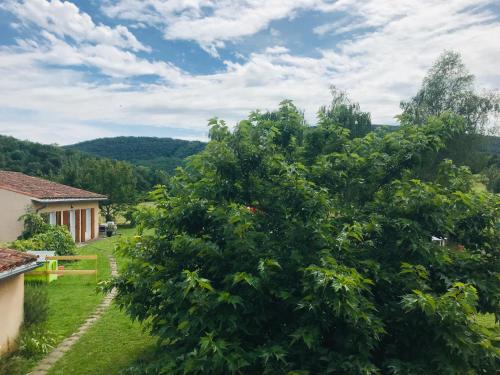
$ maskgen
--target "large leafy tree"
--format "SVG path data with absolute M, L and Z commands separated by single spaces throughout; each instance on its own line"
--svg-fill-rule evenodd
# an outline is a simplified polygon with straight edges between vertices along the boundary
M 81 156 L 82 157 L 75 157 L 66 161 L 61 170 L 61 182 L 73 186 L 93 191 L 99 193 L 104 194 L 109 198 L 102 205 L 107 220 L 113 220 L 117 212 L 123 209 L 125 205 L 134 203 L 138 197 L 137 184 L 137 174 L 133 166 L 125 162 Z
M 421 125 L 426 123 L 431 116 L 437 116 L 447 113 L 452 113 L 462 118 L 465 128 L 461 136 L 453 138 L 441 153 L 441 157 L 434 160 L 438 162 L 444 158 L 450 158 L 457 164 L 470 166 L 476 173 L 485 168 L 488 163 L 489 155 L 483 152 L 487 147 L 487 139 L 483 135 L 487 133 L 494 134 L 498 132 L 498 125 L 497 121 L 500 114 L 500 98 L 497 92 L 484 90 L 478 91 L 475 86 L 475 77 L 467 69 L 460 54 L 452 51 L 446 51 L 438 59 L 426 75 L 418 92 L 410 100 L 401 102 L 402 113 L 398 117 L 403 124 Z M 433 173 L 437 166 L 430 160 L 425 160 L 426 173 Z
M 362 137 L 369 133 L 372 130 L 370 113 L 361 111 L 359 103 L 352 101 L 347 94 L 347 93 L 333 86 L 331 88 L 332 100 L 331 104 L 320 108 L 319 113 L 320 120 L 326 118 L 338 125 L 349 130 L 349 133 L 352 138 Z
M 437 154 L 450 140 L 466 132 L 463 118 L 447 114 L 430 118 L 420 127 L 405 125 L 393 133 L 376 132 L 352 140 L 347 131 L 328 116 L 321 116 L 317 127 L 308 127 L 299 111 L 288 100 L 274 113 L 254 113 L 231 132 L 223 121 L 211 120 L 210 141 L 202 154 L 193 157 L 166 187 L 152 193 L 157 206 L 140 215 L 141 235 L 123 244 L 122 249 L 131 259 L 119 278 L 107 285 L 118 289 L 117 301 L 132 318 L 147 322 L 159 341 L 158 359 L 135 371 L 158 374 L 493 374 L 499 361 L 499 349 L 493 333 L 477 321 L 481 313 L 499 313 L 499 271 L 498 196 L 472 191 L 470 170 L 443 161 L 434 180 L 417 180 L 415 170 L 423 155 Z M 450 245 L 442 248 L 431 241 L 431 236 L 448 236 Z
M 400 117 L 403 122 L 414 124 L 424 124 L 430 116 L 437 116 L 449 111 L 464 118 L 465 131 L 470 134 L 476 134 L 485 132 L 488 125 L 493 125 L 494 116 L 500 114 L 500 105 L 499 98 L 496 92 L 492 91 L 477 92 L 475 85 L 475 78 L 467 69 L 460 54 L 453 51 L 446 51 L 437 60 L 424 79 L 421 87 L 415 96 L 408 101 L 401 102 L 401 108 L 403 112 Z

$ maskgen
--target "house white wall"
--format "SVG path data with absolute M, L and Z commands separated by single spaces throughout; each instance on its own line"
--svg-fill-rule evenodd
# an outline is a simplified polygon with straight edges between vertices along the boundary
M 14 192 L 0 188 L 0 244 L 10 242 L 16 240 L 18 236 L 22 233 L 23 227 L 23 222 L 17 219 L 24 214 L 28 208 L 32 207 L 32 202 L 30 197 Z
M 94 209 L 94 216 L 93 220 L 94 228 L 94 239 L 99 235 L 99 218 L 100 216 L 99 205 L 97 201 L 87 201 L 59 203 L 41 204 L 40 203 L 34 204 L 31 197 L 25 195 L 0 188 L 0 244 L 14 241 L 23 232 L 23 222 L 18 220 L 29 208 L 40 213 L 51 213 L 67 211 L 73 212 L 77 210 L 81 210 Z M 75 213 L 69 215 L 76 221 Z M 90 229 L 88 225 L 89 233 L 87 240 L 90 236 Z M 90 219 L 85 222 L 90 224 Z M 82 220 L 80 216 L 78 220 Z
M 0 355 L 7 352 L 12 351 L 15 347 L 16 339 L 19 333 L 19 330 L 23 321 L 24 287 L 24 274 L 20 274 L 12 277 L 0 280 Z
M 68 211 L 73 212 L 77 210 L 87 210 L 88 216 L 87 215 L 86 225 L 88 229 L 88 237 L 84 239 L 82 236 L 81 240 L 86 240 L 90 239 L 90 223 L 93 221 L 94 225 L 94 239 L 98 236 L 99 232 L 100 212 L 99 205 L 97 201 L 80 201 L 82 202 L 59 203 L 53 203 L 46 205 L 37 204 L 33 207 L 38 210 L 39 213 L 47 213 Z M 94 219 L 92 220 L 90 217 L 90 213 L 92 208 L 94 209 Z M 76 217 L 74 213 L 69 215 L 76 221 Z M 81 216 L 78 221 L 81 222 Z

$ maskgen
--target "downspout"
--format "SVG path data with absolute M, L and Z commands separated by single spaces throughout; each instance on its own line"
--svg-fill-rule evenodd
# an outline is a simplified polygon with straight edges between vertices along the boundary
M 41 207 L 36 209 L 36 214 L 38 214 L 40 210 L 44 209 L 48 207 L 48 203 L 43 203 Z

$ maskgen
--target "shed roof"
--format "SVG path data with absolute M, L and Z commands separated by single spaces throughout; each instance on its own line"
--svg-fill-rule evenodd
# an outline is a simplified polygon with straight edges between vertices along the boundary
M 35 255 L 6 248 L 0 248 L 0 273 L 1 273 L 26 265 L 31 264 L 37 261 L 37 256 Z
M 89 200 L 93 199 L 98 200 L 106 199 L 106 196 L 92 192 L 57 183 L 40 178 L 29 176 L 19 172 L 5 171 L 0 171 L 0 189 L 3 189 L 19 193 L 37 199 L 53 200 L 62 199 L 68 200 L 72 199 L 76 200 L 80 199 Z

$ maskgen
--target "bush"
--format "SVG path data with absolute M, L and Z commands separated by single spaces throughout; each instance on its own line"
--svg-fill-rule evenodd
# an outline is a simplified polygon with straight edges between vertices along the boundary
M 32 281 L 34 282 L 25 282 L 24 305 L 24 322 L 25 326 L 29 327 L 33 325 L 42 324 L 47 321 L 49 309 L 49 303 L 47 290 L 47 286 L 45 283 Z
M 125 220 L 127 224 L 131 226 L 135 226 L 136 224 L 136 219 L 138 207 L 133 205 L 127 205 L 122 209 L 121 214 Z
M 48 331 L 42 327 L 38 326 L 35 326 L 23 331 L 20 339 L 19 350 L 22 355 L 26 357 L 37 356 L 49 353 L 54 347 L 56 341 L 52 333 Z
M 0 374 L 23 374 L 27 372 L 26 363 L 26 359 L 21 356 L 17 353 L 16 354 L 4 355 L 0 357 Z
M 11 247 L 22 251 L 33 250 L 38 250 L 53 251 L 58 255 L 70 255 L 74 254 L 76 247 L 71 235 L 65 226 L 48 226 L 44 232 L 35 235 L 29 239 L 25 240 L 18 240 L 11 243 Z
M 33 212 L 28 212 L 19 218 L 19 221 L 23 221 L 24 228 L 22 234 L 17 238 L 21 240 L 28 239 L 38 234 L 45 232 L 50 227 L 41 216 Z
M 58 255 L 70 255 L 74 254 L 76 247 L 71 235 L 65 226 L 51 226 L 47 231 L 36 236 L 32 239 L 40 244 L 40 250 L 43 246 L 47 251 L 54 251 Z
M 471 190 L 470 171 L 445 160 L 434 179 L 420 180 L 417 175 L 423 155 L 436 157 L 448 141 L 464 132 L 462 119 L 449 115 L 433 118 L 420 127 L 404 126 L 392 133 L 371 133 L 362 138 L 352 139 L 327 116 L 320 116 L 319 125 L 307 128 L 302 114 L 289 102 L 284 102 L 276 113 L 253 114 L 231 132 L 222 121 L 211 121 L 210 141 L 203 153 L 194 157 L 170 182 L 169 189 L 159 188 L 153 193 L 154 207 L 139 219 L 143 234 L 123 244 L 121 250 L 131 259 L 119 277 L 107 286 L 118 288 L 117 301 L 132 318 L 148 322 L 159 339 L 159 357 L 144 367 L 143 373 L 166 374 L 365 374 L 494 374 L 499 364 L 499 347 L 492 332 L 474 321 L 477 313 L 500 313 L 499 234 L 495 227 L 499 219 L 500 197 Z M 465 246 L 462 251 L 432 243 L 431 236 L 447 237 Z M 316 142 L 314 148 L 307 143 L 310 138 Z

